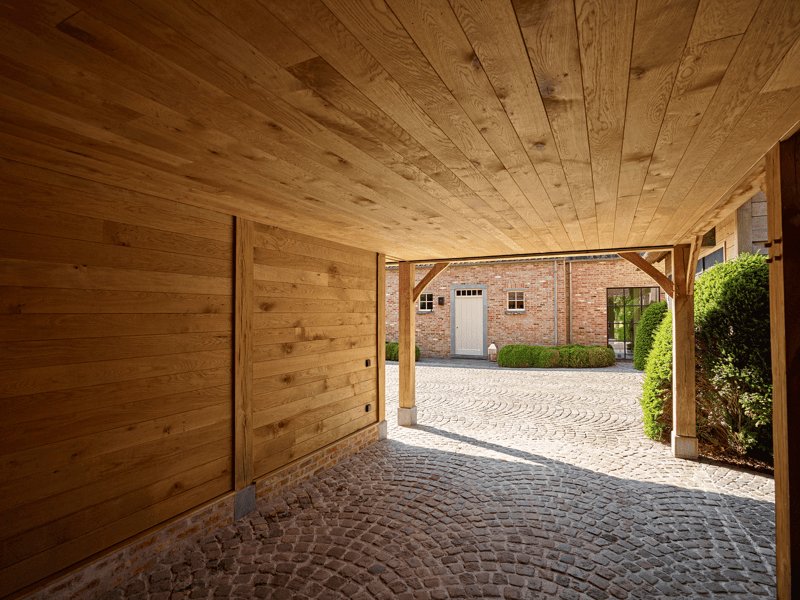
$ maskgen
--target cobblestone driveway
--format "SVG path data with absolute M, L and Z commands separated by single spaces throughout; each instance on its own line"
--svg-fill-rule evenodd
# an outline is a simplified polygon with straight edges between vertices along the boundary
M 710 464 L 672 459 L 668 448 L 643 437 L 638 401 L 642 375 L 626 365 L 596 370 L 509 370 L 469 361 L 421 361 L 417 368 L 417 402 L 420 426 L 409 429 L 396 426 L 398 364 L 387 363 L 387 412 L 390 441 L 378 443 L 164 563 L 116 589 L 110 597 L 159 599 L 228 597 L 445 599 L 452 598 L 709 598 L 774 597 L 774 480 Z

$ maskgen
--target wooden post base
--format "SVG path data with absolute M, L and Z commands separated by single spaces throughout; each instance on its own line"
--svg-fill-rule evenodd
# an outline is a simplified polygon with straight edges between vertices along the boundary
M 410 408 L 404 408 L 402 407 L 398 408 L 398 424 L 401 426 L 412 426 L 417 424 L 417 407 L 415 406 Z
M 378 431 L 378 437 L 379 441 L 388 439 L 388 424 L 386 420 L 384 420 L 379 422 Z
M 671 439 L 671 445 L 673 456 L 677 458 L 688 459 L 698 459 L 698 439 L 695 437 L 678 436 L 673 429 Z

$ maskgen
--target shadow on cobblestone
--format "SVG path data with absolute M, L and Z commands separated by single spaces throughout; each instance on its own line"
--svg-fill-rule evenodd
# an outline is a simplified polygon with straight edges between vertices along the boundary
M 639 598 L 708 596 L 717 592 L 736 597 L 765 596 L 774 591 L 770 564 L 754 550 L 771 548 L 771 504 L 745 498 L 612 477 L 524 451 L 488 444 L 469 437 L 426 427 L 422 430 L 502 455 L 505 459 L 436 450 L 395 441 L 380 443 L 259 508 L 257 513 L 221 530 L 175 556 L 163 559 L 159 568 L 118 588 L 109 598 L 242 597 L 305 598 L 593 598 Z M 741 530 L 742 518 L 754 526 L 750 532 Z
M 412 599 L 481 598 L 593 600 L 636 598 L 774 598 L 774 506 L 769 478 L 668 457 L 663 448 L 643 438 L 636 397 L 641 375 L 609 372 L 589 378 L 581 373 L 564 374 L 429 368 L 417 365 L 419 427 L 403 428 L 396 426 L 396 366 L 386 367 L 390 440 L 373 445 L 287 493 L 259 506 L 256 512 L 170 556 L 160 556 L 157 565 L 105 595 L 109 598 L 172 600 L 183 598 L 299 598 Z

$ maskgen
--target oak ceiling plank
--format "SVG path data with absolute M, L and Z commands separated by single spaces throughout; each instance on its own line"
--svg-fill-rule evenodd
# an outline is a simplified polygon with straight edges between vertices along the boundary
M 192 161 L 116 134 L 104 128 L 88 125 L 82 121 L 49 110 L 33 103 L 27 103 L 0 93 L 0 120 L 19 130 L 26 130 L 39 133 L 94 149 L 155 168 L 163 166 L 178 167 L 191 163 Z
M 628 239 L 628 245 L 636 246 L 644 240 L 651 220 L 660 202 L 716 91 L 741 40 L 741 35 L 722 39 L 685 49 L 655 149 L 653 153 L 648 172 Z
M 693 46 L 728 37 L 744 34 L 761 0 L 701 0 L 694 22 L 688 44 Z
M 296 225 L 299 225 L 301 223 L 296 223 Z M 263 217 L 262 216 L 262 218 L 263 218 Z M 323 229 L 323 231 L 324 231 L 324 230 Z
M 550 169 L 549 179 L 543 182 L 510 118 L 513 108 L 502 103 L 496 93 L 506 97 L 507 90 L 494 88 L 478 55 L 462 29 L 466 25 L 473 33 L 473 39 L 484 41 L 484 47 L 493 37 L 506 53 L 504 66 L 511 67 L 522 56 L 528 80 L 533 77 L 521 43 L 515 58 L 513 50 L 515 39 L 521 42 L 515 16 L 508 4 L 505 13 L 499 12 L 500 6 L 487 10 L 487 15 L 475 15 L 480 21 L 480 27 L 495 28 L 480 32 L 470 17 L 469 8 L 461 7 L 462 24 L 452 11 L 446 0 L 418 1 L 388 0 L 389 5 L 414 44 L 400 32 L 397 43 L 403 47 L 403 63 L 415 59 L 410 68 L 425 74 L 427 79 L 438 82 L 437 73 L 446 87 L 439 90 L 427 90 L 417 84 L 413 91 L 448 100 L 452 96 L 474 127 L 464 129 L 464 144 L 473 144 L 477 149 L 476 136 L 480 134 L 491 150 L 490 161 L 499 160 L 508 173 L 545 223 L 562 248 L 572 248 L 574 240 L 582 244 L 582 237 L 563 173 L 558 176 Z M 499 74 L 499 66 L 495 64 L 497 76 L 504 79 L 503 86 L 510 84 L 509 74 Z M 542 132 L 550 133 L 545 118 L 545 126 L 540 128 L 535 137 L 540 141 Z M 479 157 L 478 161 L 491 171 L 497 168 Z M 397 68 L 384 62 L 385 66 L 398 77 Z M 449 105 L 437 102 L 437 106 L 449 109 Z M 561 205 L 562 211 L 557 211 L 553 205 Z M 561 170 L 557 154 L 554 160 Z M 415 57 L 418 47 L 421 54 Z
M 637 6 L 633 42 L 618 194 L 620 200 L 616 216 L 614 231 L 614 246 L 623 247 L 628 239 L 638 203 L 631 198 L 640 196 L 662 124 L 697 6 L 698 0 L 640 0 Z
M 574 203 L 561 163 L 548 118 L 543 106 L 536 81 L 512 5 L 503 1 L 482 3 L 475 0 L 451 0 L 451 6 L 478 60 L 474 70 L 482 69 L 491 84 L 491 95 L 496 94 L 500 105 L 519 139 L 522 149 L 513 149 L 515 153 L 524 152 L 533 166 L 575 249 L 586 249 L 586 244 Z M 522 160 L 523 168 L 527 168 L 526 161 Z
M 291 104 L 346 141 L 377 160 L 408 182 L 412 183 L 447 209 L 455 211 L 459 218 L 464 218 L 474 226 L 468 229 L 470 234 L 482 238 L 491 245 L 522 251 L 521 246 L 492 223 L 497 220 L 497 215 L 492 211 L 487 211 L 488 220 L 457 194 L 445 188 L 414 165 L 405 161 L 403 157 L 337 109 L 334 109 L 313 91 L 291 92 L 289 100 Z M 485 203 L 451 174 L 451 179 L 456 179 L 464 189 L 465 195 L 470 196 L 478 206 L 485 208 Z M 504 220 L 507 229 L 514 231 Z
M 541 248 L 541 238 L 550 246 L 557 245 L 554 237 L 472 123 L 426 61 L 402 27 L 392 15 L 347 3 L 336 5 L 336 16 L 321 2 L 310 0 L 288 4 L 270 0 L 268 5 L 271 11 L 294 30 L 331 65 L 361 90 L 399 124 L 427 147 L 445 164 L 457 159 L 455 173 L 473 189 L 491 193 L 495 189 L 520 216 L 515 222 L 522 233 Z M 418 73 L 409 71 L 410 63 L 433 75 L 433 79 L 420 77 Z
M 589 248 L 601 248 L 598 235 L 596 211 L 581 70 L 574 5 L 572 0 L 514 0 L 514 7 L 543 103 L 575 205 L 585 242 Z
M 496 191 L 486 199 L 471 189 L 434 155 L 357 89 L 321 57 L 292 66 L 289 70 L 315 92 L 396 152 L 401 158 L 415 166 L 448 192 L 473 210 L 493 228 L 499 231 L 498 240 L 510 247 L 516 247 L 519 253 L 529 244 L 510 223 L 517 216 L 504 201 L 501 205 L 495 201 Z M 403 168 L 404 162 L 397 167 Z
M 364 172 L 353 172 L 343 160 L 332 161 L 334 170 L 343 171 L 344 178 L 334 174 L 328 174 L 344 187 L 354 179 L 358 187 L 355 191 L 363 197 L 355 199 L 357 203 L 369 206 L 363 196 L 398 214 L 398 218 L 418 221 L 416 216 L 410 217 L 396 208 L 408 205 L 417 214 L 427 215 L 428 222 L 439 218 L 432 210 L 432 202 L 418 201 L 419 189 L 410 182 L 396 174 L 386 172 L 385 166 L 364 154 L 359 155 L 352 152 L 353 148 L 316 122 L 308 118 L 277 98 L 269 98 L 274 102 L 261 112 L 269 110 L 270 115 L 300 135 L 312 135 L 315 140 L 324 140 L 326 148 L 315 148 L 318 154 L 321 150 L 336 153 L 358 164 Z M 189 39 L 197 40 L 205 51 L 214 52 L 238 70 L 267 88 L 297 90 L 302 84 L 270 61 L 267 57 L 252 56 L 258 52 L 248 46 L 241 47 L 245 42 L 233 34 L 217 20 L 192 4 L 184 2 L 172 3 L 140 2 L 152 13 L 168 26 L 176 28 Z M 468 231 L 480 237 L 486 235 L 481 228 L 465 223 L 462 214 L 444 209 L 444 215 L 450 218 L 449 230 L 453 233 Z M 260 82 L 260 68 L 263 64 L 276 75 Z M 181 61 L 174 52 L 168 55 L 188 69 L 194 68 L 191 62 Z M 289 94 L 288 99 L 304 97 Z M 122 7 L 117 7 L 117 12 L 123 12 Z M 165 55 L 165 47 L 159 50 Z M 201 74 L 209 80 L 206 73 Z
M 316 58 L 317 54 L 268 11 L 256 0 L 236 0 L 236 2 L 220 2 L 216 0 L 193 0 L 265 55 L 269 57 L 282 67 L 287 67 Z
M 598 233 L 601 246 L 607 247 L 613 244 L 617 204 L 617 196 L 625 119 L 625 108 L 627 96 L 636 1 L 632 0 L 620 0 L 612 3 L 599 0 L 576 0 L 576 13 L 590 148 L 596 208 L 598 216 Z
M 800 4 L 794 0 L 763 0 L 751 22 L 718 88 L 718 92 L 712 100 L 663 197 L 647 231 L 647 239 L 665 239 L 664 229 L 684 202 L 685 198 L 729 135 L 737 125 L 784 56 L 800 34 Z
M 764 189 L 766 177 L 766 159 L 762 157 L 751 169 L 746 175 L 722 193 L 713 207 L 693 223 L 688 233 L 681 237 L 703 235 L 698 232 L 706 232 L 724 219 L 745 202 Z
M 282 215 L 281 222 L 285 224 L 292 223 L 293 221 L 293 226 L 302 228 L 310 226 L 308 222 L 304 223 L 304 219 L 298 219 L 296 214 L 293 214 L 293 211 L 289 211 Z M 224 210 L 228 211 L 232 210 L 241 214 L 242 211 L 241 200 L 233 202 L 233 208 L 230 202 L 227 202 L 220 205 L 219 201 L 221 197 L 214 198 L 218 202 L 210 204 L 218 207 L 225 206 Z M 117 64 L 114 67 L 104 72 L 100 69 L 101 72 L 105 75 L 118 76 L 119 74 L 115 72 L 120 70 Z M 279 215 L 274 211 L 269 211 L 269 218 L 279 218 Z M 34 29 L 40 37 L 48 32 L 40 30 L 37 31 L 34 26 Z M 260 211 L 256 210 L 255 211 L 251 210 L 250 212 L 251 216 L 259 215 Z M 127 72 L 128 78 L 132 75 L 134 75 L 133 80 L 137 79 L 133 73 Z M 264 218 L 265 214 L 262 210 L 260 214 L 260 218 Z M 207 201 L 203 206 L 210 206 Z M 330 230 L 329 226 L 322 230 Z M 73 40 L 71 38 L 64 36 L 68 40 Z M 32 25 L 29 21 L 26 25 Z M 166 109 L 162 108 L 162 112 Z M 197 204 L 196 200 L 193 204 Z M 254 208 L 251 204 L 251 209 Z M 83 61 L 77 61 L 80 63 Z M 285 220 L 289 218 L 289 221 Z M 34 44 L 35 46 L 35 39 Z
M 800 52 L 800 37 L 798 39 L 783 59 L 762 90 L 762 94 L 774 91 L 793 88 L 800 86 Z
M 703 227 L 708 214 L 724 216 L 719 207 L 729 208 L 737 198 L 732 196 L 731 188 L 736 187 L 736 183 L 744 181 L 753 170 L 758 171 L 753 165 L 763 164 L 763 157 L 776 142 L 797 127 L 800 122 L 800 87 L 760 95 L 760 101 L 753 104 L 742 120 L 743 125 L 735 130 L 709 165 L 709 176 L 702 179 L 691 193 L 692 205 L 697 207 L 691 215 L 683 220 L 673 237 L 679 240 Z
M 125 9 L 131 8 L 131 4 L 103 2 L 102 17 L 110 20 L 114 26 L 127 26 L 125 31 L 146 44 L 149 40 L 139 36 L 158 35 L 157 45 L 148 54 L 149 60 L 157 64 L 164 73 L 171 68 L 169 64 L 164 63 L 158 54 L 154 54 L 155 48 L 171 59 L 181 62 L 185 68 L 191 68 L 194 64 L 203 65 L 207 63 L 195 63 L 191 51 L 202 56 L 202 50 L 191 46 L 186 39 L 182 45 L 169 44 L 168 40 L 177 34 L 170 34 L 163 25 L 149 21 L 146 29 L 140 25 L 146 18 L 140 11 L 130 15 Z M 289 148 L 296 148 L 300 154 L 293 157 L 295 164 L 300 164 L 315 175 L 325 174 L 326 178 L 345 188 L 350 187 L 355 195 L 349 203 L 344 205 L 362 213 L 361 208 L 370 206 L 370 202 L 382 205 L 391 212 L 395 212 L 396 203 L 391 202 L 365 185 L 356 185 L 353 190 L 352 173 L 349 177 L 338 172 L 349 165 L 336 156 L 329 156 L 328 162 L 333 166 L 333 170 L 326 170 L 315 162 L 316 157 L 325 157 L 325 152 L 318 147 L 310 147 L 305 139 L 295 133 L 282 129 L 278 124 L 277 131 L 282 143 L 289 144 Z M 94 20 L 84 12 L 69 20 L 74 22 L 80 17 L 79 26 L 82 31 L 87 31 L 97 40 L 103 39 L 114 40 L 115 48 L 119 49 L 123 44 L 123 40 L 113 34 L 111 30 L 105 30 Z M 298 124 L 298 114 L 283 115 L 282 124 L 293 118 L 291 125 L 301 128 L 312 125 L 308 121 Z M 121 58 L 125 59 L 132 54 L 145 54 L 141 47 L 129 45 L 128 51 L 123 57 L 116 53 Z M 208 70 L 201 70 L 200 75 L 219 83 L 223 78 Z M 272 153 L 276 156 L 290 157 L 290 151 L 286 148 L 273 148 Z M 260 114 L 268 114 L 273 117 L 277 110 L 273 103 L 261 109 Z M 256 110 L 260 100 L 269 101 L 265 98 L 258 98 L 254 103 L 252 97 L 242 99 Z M 429 218 L 435 218 L 436 213 L 423 206 L 419 210 Z M 195 83 L 205 92 L 209 92 L 209 85 L 198 79 Z M 94 10 L 99 10 L 93 3 L 79 0 L 78 3 Z M 238 93 L 236 85 L 225 90 L 234 94 Z M 315 133 L 322 135 L 328 132 L 317 126 Z M 176 10 L 182 5 L 178 3 L 170 4 L 170 8 Z M 400 202 L 410 202 L 411 198 L 405 197 L 399 198 Z M 295 170 L 287 175 L 297 177 Z M 203 33 L 210 36 L 207 28 Z M 258 118 L 254 116 L 253 122 L 258 122 Z M 178 13 L 182 16 L 187 17 L 186 13 Z M 191 93 L 191 84 L 187 91 Z

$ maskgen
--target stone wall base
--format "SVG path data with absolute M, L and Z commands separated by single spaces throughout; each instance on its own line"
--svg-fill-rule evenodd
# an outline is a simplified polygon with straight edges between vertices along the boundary
M 172 555 L 201 538 L 234 521 L 234 492 L 230 492 L 195 509 L 82 562 L 45 580 L 34 590 L 30 587 L 9 597 L 28 600 L 89 600 L 97 597 L 155 564 L 165 555 Z M 375 423 L 280 469 L 255 482 L 256 504 L 261 504 L 295 487 L 304 481 L 333 466 L 345 458 L 378 441 L 379 424 Z

